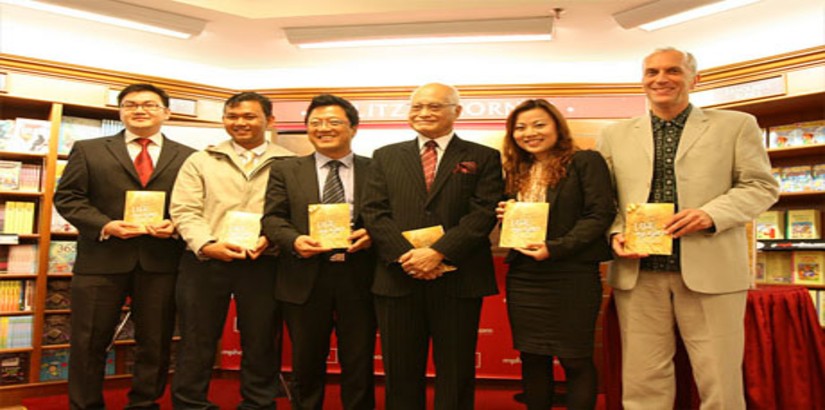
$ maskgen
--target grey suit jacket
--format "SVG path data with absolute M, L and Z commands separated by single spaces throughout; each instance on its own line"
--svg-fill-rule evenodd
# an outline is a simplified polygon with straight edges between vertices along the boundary
M 54 198 L 56 208 L 79 232 L 74 272 L 82 274 L 121 273 L 132 271 L 138 264 L 146 271 L 173 273 L 177 271 L 179 257 L 185 244 L 179 239 L 160 239 L 146 235 L 126 240 L 112 237 L 104 241 L 98 240 L 103 226 L 112 220 L 123 220 L 126 190 L 149 190 L 166 192 L 165 218 L 169 218 L 168 214 L 170 194 L 179 169 L 183 163 L 194 150 L 164 137 L 162 148 L 152 175 L 144 189 L 141 185 L 136 170 L 127 150 L 123 132 L 111 136 L 75 142 Z
M 385 146 L 374 153 L 371 173 L 364 196 L 363 214 L 366 227 L 371 233 L 379 258 L 372 293 L 385 296 L 400 296 L 408 294 L 416 287 L 424 286 L 429 282 L 410 278 L 395 261 L 413 247 L 402 235 L 403 231 L 442 225 L 446 233 L 431 247 L 445 255 L 446 261 L 458 267 L 458 271 L 448 272 L 431 285 L 441 287 L 446 293 L 461 297 L 479 297 L 497 293 L 489 239 L 489 234 L 496 222 L 495 207 L 503 195 L 503 183 L 499 151 L 454 136 L 444 152 L 430 191 L 426 190 L 417 139 Z
M 718 110 L 703 110 L 693 106 L 680 140 L 675 159 L 675 169 L 679 209 L 700 209 L 708 213 L 715 223 L 712 230 L 697 232 L 681 238 L 681 263 L 682 277 L 689 289 L 699 292 L 714 294 L 745 290 L 749 285 L 746 235 L 744 225 L 771 206 L 778 199 L 778 184 L 771 174 L 769 161 L 758 125 L 751 115 L 738 112 Z M 629 204 L 647 202 L 652 179 L 654 159 L 651 118 L 647 115 L 615 124 L 605 129 L 598 143 L 598 149 L 608 162 L 617 194 L 619 212 L 611 228 L 611 233 L 624 232 L 624 214 Z M 608 283 L 619 289 L 630 289 L 635 286 L 639 269 L 639 260 L 618 258 L 613 263 L 608 275 Z
M 281 252 L 277 260 L 278 268 L 275 293 L 277 299 L 292 303 L 304 303 L 310 295 L 320 268 L 320 256 L 309 258 L 301 258 L 293 251 L 293 244 L 297 236 L 309 234 L 308 205 L 320 203 L 317 174 L 314 155 L 274 162 L 271 169 L 266 193 L 262 229 L 269 240 L 280 248 Z M 365 294 L 368 295 L 373 275 L 374 255 L 370 249 L 347 255 L 352 279 L 359 282 Z M 354 213 L 355 229 L 362 228 L 361 203 L 362 191 L 368 177 L 370 159 L 356 154 L 354 158 Z

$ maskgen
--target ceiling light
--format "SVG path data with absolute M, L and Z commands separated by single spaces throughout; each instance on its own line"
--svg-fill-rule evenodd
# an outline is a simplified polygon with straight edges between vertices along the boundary
M 647 31 L 651 31 L 736 8 L 757 2 L 758 0 L 658 0 L 627 10 L 613 14 L 613 17 L 619 25 L 626 29 L 638 27 Z
M 134 29 L 185 39 L 201 33 L 205 27 L 206 21 L 191 17 L 114 0 L 0 0 L 0 3 L 17 5 L 48 12 Z
M 488 20 L 478 20 L 387 24 L 285 28 L 286 37 L 290 43 L 300 48 L 325 48 L 373 46 L 473 43 L 536 41 L 548 41 L 552 39 L 555 16 L 541 17 Z

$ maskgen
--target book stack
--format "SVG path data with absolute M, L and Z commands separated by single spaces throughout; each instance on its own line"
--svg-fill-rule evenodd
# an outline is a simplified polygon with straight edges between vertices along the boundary
M 32 304 L 34 300 L 35 288 L 34 280 L 0 280 L 0 312 L 28 312 L 32 311 Z
M 35 203 L 26 201 L 6 201 L 3 208 L 4 216 L 3 233 L 14 234 L 32 234 L 34 230 Z
M 23 244 L 21 245 L 12 245 L 7 247 L 8 251 L 6 273 L 18 275 L 33 275 L 37 273 L 38 264 L 37 255 L 37 244 Z
M 25 163 L 18 161 L 0 160 L 0 190 L 7 191 L 39 192 L 41 183 L 41 166 L 36 164 Z
M 45 309 L 50 310 L 55 310 L 70 309 L 71 303 L 71 279 L 62 279 L 52 278 L 47 283 L 47 292 L 45 302 Z
M 61 314 L 50 314 L 45 316 L 42 338 L 42 345 L 68 344 L 70 339 L 71 333 L 70 319 L 69 315 Z
M 4 316 L 0 317 L 0 349 L 23 348 L 31 347 L 32 343 L 32 326 L 33 320 L 31 315 L 24 316 Z
M 0 151 L 44 154 L 48 152 L 51 129 L 51 122 L 47 120 L 42 120 L 23 118 L 18 118 L 14 120 L 4 120 L 2 125 L 0 125 Z
M 98 119 L 92 119 L 79 117 L 63 116 L 60 129 L 58 148 L 58 154 L 63 155 L 68 154 L 71 150 L 75 141 L 99 137 L 103 135 L 102 121 Z

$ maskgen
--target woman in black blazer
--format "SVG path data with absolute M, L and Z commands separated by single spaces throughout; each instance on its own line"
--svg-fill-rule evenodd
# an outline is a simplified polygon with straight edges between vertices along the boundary
M 596 370 L 592 359 L 595 323 L 602 296 L 599 263 L 612 258 L 605 235 L 616 214 L 615 203 L 608 167 L 602 157 L 594 151 L 578 149 L 573 142 L 567 123 L 559 111 L 544 99 L 523 101 L 507 118 L 507 133 L 503 148 L 503 167 L 505 172 L 507 194 L 514 200 L 529 202 L 548 202 L 551 206 L 545 242 L 511 250 L 507 257 L 510 267 L 506 282 L 508 310 L 515 349 L 521 351 L 522 373 L 527 407 L 531 410 L 546 410 L 551 408 L 553 391 L 553 356 L 557 357 L 565 370 L 567 382 L 567 406 L 571 409 L 591 409 L 595 406 L 597 382 Z M 501 202 L 498 210 L 500 218 L 507 202 Z

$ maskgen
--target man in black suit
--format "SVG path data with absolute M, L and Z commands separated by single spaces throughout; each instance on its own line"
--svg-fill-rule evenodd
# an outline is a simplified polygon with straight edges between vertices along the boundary
M 500 156 L 497 150 L 459 139 L 453 132 L 453 124 L 462 111 L 457 90 L 450 86 L 434 83 L 422 86 L 413 93 L 408 119 L 411 126 L 419 135 L 415 140 L 390 145 L 375 151 L 371 175 L 365 191 L 363 212 L 365 224 L 375 242 L 379 260 L 373 286 L 386 378 L 386 408 L 391 409 L 425 409 L 425 375 L 429 343 L 432 339 L 436 376 L 435 409 L 472 409 L 474 401 L 475 352 L 482 297 L 497 293 L 493 264 L 488 235 L 496 223 L 495 206 L 502 196 L 503 186 Z M 430 246 L 414 249 L 401 232 L 440 225 L 445 234 Z M 458 268 L 447 272 L 446 265 Z
M 181 164 L 194 150 L 166 138 L 160 131 L 163 122 L 169 118 L 169 98 L 165 91 L 150 84 L 132 84 L 118 94 L 120 116 L 126 129 L 116 135 L 75 142 L 54 199 L 57 209 L 79 232 L 71 295 L 72 304 L 69 376 L 69 398 L 72 409 L 104 409 L 102 389 L 106 353 L 127 296 L 131 298 L 132 319 L 135 325 L 135 360 L 132 387 L 128 395 L 128 409 L 159 408 L 155 401 L 163 394 L 168 373 L 170 346 L 175 320 L 174 293 L 177 267 L 184 243 L 173 236 L 174 228 L 168 216 L 169 195 Z M 123 220 L 126 191 L 159 191 L 167 194 L 162 223 L 143 227 Z
M 374 258 L 370 251 L 371 237 L 362 226 L 360 196 L 367 179 L 369 159 L 353 154 L 351 144 L 359 123 L 358 112 L 348 100 L 332 95 L 319 95 L 312 100 L 305 118 L 309 140 L 317 151 L 312 155 L 275 163 L 272 168 L 266 194 L 263 230 L 269 240 L 280 247 L 275 292 L 277 299 L 283 302 L 283 311 L 292 343 L 294 388 L 292 405 L 294 409 L 322 409 L 327 356 L 330 350 L 330 333 L 335 329 L 338 342 L 338 355 L 341 366 L 341 398 L 344 409 L 371 409 L 375 408 L 373 366 L 376 325 L 370 286 L 373 278 Z M 350 217 L 353 227 L 349 247 L 345 249 L 329 249 L 310 237 L 308 207 L 311 203 L 350 203 Z

